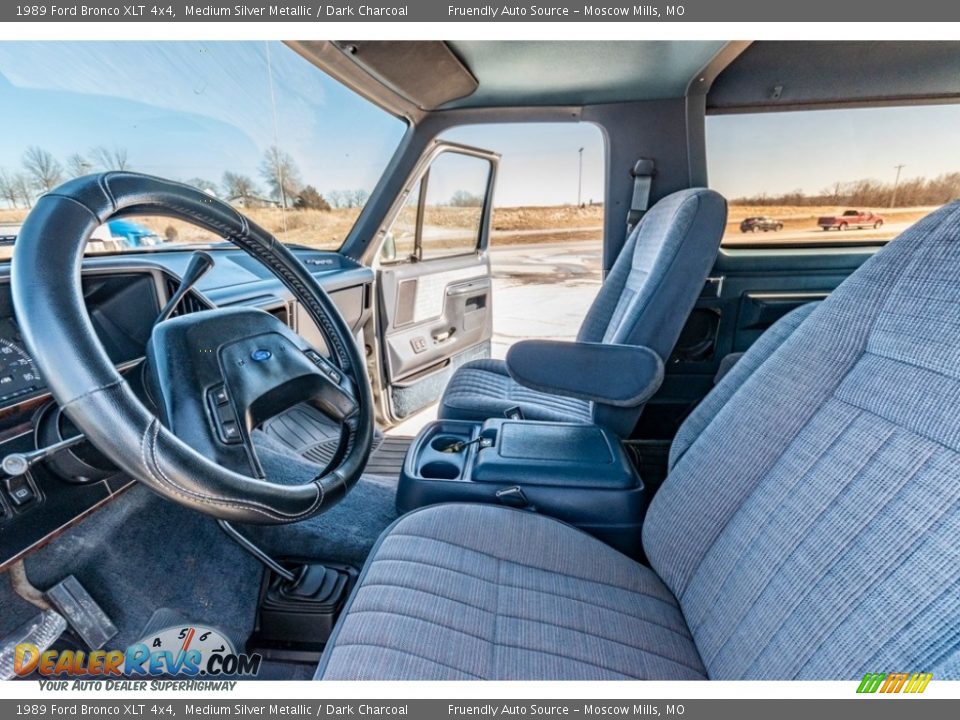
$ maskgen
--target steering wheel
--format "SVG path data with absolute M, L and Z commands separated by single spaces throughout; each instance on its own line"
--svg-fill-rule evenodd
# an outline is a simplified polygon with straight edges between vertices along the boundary
M 15 246 L 12 270 L 12 299 L 25 343 L 39 366 L 57 403 L 91 442 L 125 472 L 172 501 L 221 519 L 263 524 L 291 523 L 319 514 L 343 497 L 361 476 L 373 443 L 373 400 L 363 358 L 347 324 L 315 278 L 283 243 L 227 204 L 189 186 L 137 173 L 111 172 L 72 180 L 40 199 L 24 223 Z M 89 320 L 83 297 L 80 274 L 85 244 L 95 229 L 112 218 L 136 214 L 162 215 L 186 221 L 226 238 L 267 267 L 284 284 L 320 328 L 330 351 L 329 362 L 275 316 L 258 309 L 218 309 L 187 314 L 155 325 L 147 349 L 146 384 L 158 406 L 157 415 L 146 408 L 116 370 Z M 277 484 L 264 477 L 251 441 L 251 431 L 263 421 L 305 400 L 342 425 L 347 433 L 346 449 L 339 463 L 311 481 L 296 485 Z

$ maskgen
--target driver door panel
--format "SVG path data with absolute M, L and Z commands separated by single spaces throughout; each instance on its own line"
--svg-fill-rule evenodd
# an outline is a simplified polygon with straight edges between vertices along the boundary
M 422 268 L 420 264 L 408 265 L 400 269 L 381 273 L 381 285 L 384 295 L 384 317 L 387 321 L 384 345 L 386 367 L 391 383 L 391 397 L 395 410 L 404 410 L 399 415 L 403 417 L 416 410 L 411 406 L 405 406 L 403 396 L 430 376 L 442 374 L 444 387 L 454 364 L 460 365 L 468 357 L 488 357 L 492 331 L 490 266 L 485 254 L 443 261 L 444 268 Z M 434 384 L 442 380 L 438 376 L 430 384 Z
M 488 253 L 490 205 L 497 156 L 485 151 L 440 144 L 407 193 L 405 204 L 395 215 L 380 258 L 378 276 L 379 320 L 382 369 L 386 388 L 384 412 L 392 422 L 399 421 L 438 400 L 455 368 L 470 360 L 489 356 L 492 333 L 492 286 Z

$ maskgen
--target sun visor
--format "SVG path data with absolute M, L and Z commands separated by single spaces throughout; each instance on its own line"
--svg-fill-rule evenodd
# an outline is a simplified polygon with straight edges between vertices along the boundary
M 960 100 L 960 43 L 952 42 L 759 41 L 752 44 L 718 76 L 707 96 L 707 109 L 711 112 L 741 112 L 851 106 L 855 104 L 896 104 L 914 102 L 955 102 Z
M 348 57 L 370 75 L 391 90 L 424 111 L 430 111 L 446 103 L 471 95 L 478 88 L 478 81 L 443 41 L 335 41 L 335 45 Z

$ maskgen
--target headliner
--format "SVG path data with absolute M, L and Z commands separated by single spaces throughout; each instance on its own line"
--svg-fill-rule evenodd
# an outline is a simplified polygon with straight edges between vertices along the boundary
M 718 41 L 448 41 L 448 45 L 479 82 L 479 86 L 473 94 L 445 103 L 442 108 L 490 107 L 503 106 L 585 105 L 636 100 L 651 100 L 682 97 L 694 75 L 707 65 L 726 43 Z
M 432 111 L 492 108 L 581 107 L 604 104 L 705 96 L 707 112 L 744 112 L 920 102 L 960 102 L 960 42 L 756 41 L 466 41 L 301 41 L 289 43 L 296 51 L 367 98 L 395 114 L 417 122 Z

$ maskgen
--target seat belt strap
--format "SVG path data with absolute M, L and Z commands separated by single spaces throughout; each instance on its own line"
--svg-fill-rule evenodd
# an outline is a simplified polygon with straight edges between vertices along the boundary
M 634 180 L 633 193 L 630 207 L 627 218 L 627 234 L 628 238 L 647 210 L 649 204 L 652 181 L 655 171 L 655 164 L 652 158 L 639 158 L 631 169 L 631 174 Z

